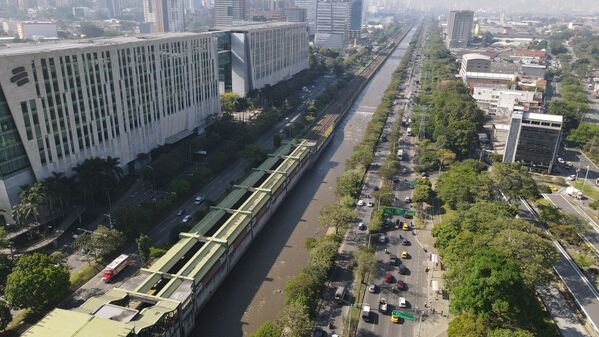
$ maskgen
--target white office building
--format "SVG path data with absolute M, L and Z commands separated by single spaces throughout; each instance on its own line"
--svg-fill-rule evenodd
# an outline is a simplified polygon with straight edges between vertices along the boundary
M 308 68 L 308 28 L 306 23 L 273 22 L 273 23 L 251 25 L 235 27 L 230 30 L 231 62 L 231 91 L 243 96 L 250 91 L 262 88 L 268 85 L 273 85 L 281 81 L 289 79 L 294 75 L 303 70 Z
M 123 165 L 130 163 L 141 153 L 146 153 L 157 146 L 175 142 L 195 132 L 201 132 L 209 122 L 219 114 L 218 71 L 215 37 L 209 33 L 164 33 L 108 39 L 60 41 L 53 43 L 17 45 L 0 50 L 0 126 L 2 130 L 0 141 L 0 208 L 6 210 L 18 202 L 19 187 L 47 177 L 53 172 L 70 173 L 74 167 L 86 159 L 94 157 L 118 157 Z M 11 223 L 9 210 L 4 217 Z
M 342 49 L 347 42 L 352 3 L 344 1 L 328 1 L 318 1 L 317 5 L 316 30 L 314 44 L 322 47 Z

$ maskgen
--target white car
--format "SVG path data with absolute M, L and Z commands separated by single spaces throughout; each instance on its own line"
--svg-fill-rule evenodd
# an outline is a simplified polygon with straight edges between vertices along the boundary
M 399 307 L 402 308 L 406 308 L 407 304 L 407 302 L 405 298 L 406 297 L 400 297 L 399 300 Z
M 412 201 L 410 196 L 405 196 L 404 201 L 407 203 L 411 203 Z
M 190 221 L 192 217 L 191 215 L 188 215 L 184 217 L 182 221 L 184 223 L 186 223 Z
M 368 201 L 367 204 L 368 207 L 374 207 L 374 202 L 372 201 Z
M 571 181 L 577 180 L 576 179 L 576 175 L 569 175 L 566 179 L 566 180 Z
M 200 205 L 205 199 L 204 196 L 199 195 L 195 198 L 194 202 L 196 205 Z
M 361 230 L 365 230 L 367 228 L 365 224 L 363 223 L 365 222 L 359 222 L 357 226 L 357 228 Z
M 379 242 L 382 243 L 386 243 L 386 236 L 383 234 L 382 233 L 379 237 Z
M 360 206 L 364 206 L 365 204 L 364 200 L 360 200 L 362 199 L 358 200 L 357 205 Z
M 557 159 L 558 163 L 563 164 L 565 163 L 563 162 L 565 162 L 563 158 L 559 157 Z

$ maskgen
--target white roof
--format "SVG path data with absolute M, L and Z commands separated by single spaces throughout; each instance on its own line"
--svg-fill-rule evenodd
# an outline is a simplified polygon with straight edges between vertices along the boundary
M 9 44 L 0 49 L 0 56 L 28 55 L 29 54 L 46 53 L 54 51 L 73 49 L 79 51 L 83 48 L 92 47 L 110 46 L 115 45 L 128 44 L 136 42 L 141 42 L 149 40 L 164 40 L 168 39 L 189 37 L 207 35 L 211 33 L 196 33 L 183 32 L 179 33 L 157 33 L 109 38 L 97 38 L 73 40 L 61 40 L 49 42 L 35 43 L 21 43 Z
M 554 122 L 562 123 L 563 121 L 563 116 L 559 115 L 548 114 L 534 113 L 523 113 L 523 119 L 532 119 L 541 121 Z
M 482 59 L 490 61 L 491 59 L 490 57 L 485 55 L 473 53 L 469 54 L 465 54 L 461 57 L 466 60 Z

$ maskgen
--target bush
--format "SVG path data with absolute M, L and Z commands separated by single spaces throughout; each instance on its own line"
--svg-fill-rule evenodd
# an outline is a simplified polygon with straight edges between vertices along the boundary
M 590 207 L 595 210 L 598 210 L 599 208 L 599 200 L 596 200 L 589 204 L 589 208 Z
M 546 185 L 539 185 L 539 191 L 542 193 L 552 193 L 552 191 L 550 187 Z
M 162 247 L 150 247 L 150 251 L 149 256 L 152 258 L 158 258 L 164 255 L 167 251 L 167 249 Z
M 589 255 L 584 253 L 580 254 L 577 254 L 577 255 L 573 257 L 573 259 L 579 267 L 584 268 L 590 267 L 593 263 L 594 262 L 593 258 Z

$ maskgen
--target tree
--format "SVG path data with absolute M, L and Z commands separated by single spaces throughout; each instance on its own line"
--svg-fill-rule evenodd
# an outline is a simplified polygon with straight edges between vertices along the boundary
M 48 256 L 40 253 L 32 253 L 34 254 L 21 256 L 16 263 L 12 271 L 8 276 L 5 292 L 5 298 L 13 308 L 30 308 L 34 311 L 38 311 L 61 300 L 68 290 L 70 285 L 68 269 L 63 264 L 59 264 Z
M 310 336 L 313 326 L 312 320 L 310 319 L 309 310 L 303 303 L 297 301 L 286 305 L 279 319 L 278 324 L 282 329 L 281 337 L 306 337 Z
M 488 337 L 533 337 L 537 336 L 534 333 L 524 330 L 519 329 L 515 330 L 507 329 L 503 328 L 499 328 L 491 331 L 487 336 Z
M 10 273 L 14 265 L 14 264 L 13 260 L 8 257 L 10 256 L 5 255 L 1 254 L 3 255 L 0 255 L 0 292 L 3 288 L 4 289 L 7 279 L 7 277 Z
M 376 259 L 373 253 L 367 249 L 361 248 L 360 250 L 353 252 L 353 256 L 356 262 L 356 266 L 354 268 L 354 274 L 356 279 L 360 279 L 363 284 L 366 279 L 366 275 L 376 273 L 378 269 L 377 266 Z
M 277 323 L 269 321 L 266 321 L 253 333 L 249 336 L 252 337 L 280 337 L 282 334 L 282 329 Z
M 446 203 L 450 208 L 455 209 L 463 208 L 468 206 L 468 204 L 483 200 L 489 200 L 491 193 L 491 182 L 486 174 L 481 173 L 485 168 L 484 164 L 471 160 L 467 160 L 455 165 L 454 165 L 447 171 L 441 174 L 436 185 L 436 192 L 440 199 Z
M 280 147 L 282 140 L 280 135 L 278 134 L 274 134 L 273 137 L 273 144 L 274 148 L 276 148 Z
M 237 111 L 239 96 L 238 94 L 232 92 L 228 92 L 228 93 L 221 94 L 220 98 L 222 111 L 226 114 L 231 114 Z
M 494 236 L 491 246 L 497 250 L 502 252 L 510 259 L 518 263 L 521 269 L 522 278 L 527 285 L 531 286 L 546 283 L 553 279 L 553 265 L 558 260 L 559 255 L 554 245 L 541 231 L 527 223 L 520 220 L 512 219 L 507 227 L 512 227 L 501 231 Z
M 378 202 L 379 206 L 390 206 L 392 205 L 394 200 L 395 200 L 395 195 L 392 190 L 390 186 L 386 185 L 382 186 L 378 191 L 373 192 L 372 196 Z
M 99 258 L 103 259 L 108 257 L 124 244 L 125 241 L 122 233 L 116 229 L 111 229 L 104 226 L 99 226 L 97 229 L 90 233 L 84 233 L 79 236 L 74 243 L 74 246 L 79 249 L 82 249 L 88 252 L 91 252 L 95 259 Z
M 429 180 L 427 185 L 427 183 L 417 183 L 414 189 L 412 197 L 413 202 L 419 204 L 421 208 L 423 203 L 428 203 L 430 204 L 433 198 L 434 192 L 430 184 Z
M 322 225 L 327 226 L 331 226 L 335 228 L 335 233 L 337 234 L 340 227 L 345 226 L 356 218 L 355 210 L 349 209 L 346 208 L 337 203 L 328 204 L 321 208 L 319 216 L 319 221 Z
M 365 173 L 365 169 L 362 166 L 355 168 L 347 170 L 340 175 L 337 179 L 336 184 L 336 193 L 338 197 L 350 196 L 354 198 L 358 197 L 361 191 L 361 187 L 363 178 Z
M 173 192 L 179 197 L 183 196 L 187 193 L 188 193 L 191 188 L 191 186 L 190 182 L 184 179 L 173 179 L 169 184 L 169 190 Z
M 480 317 L 468 312 L 460 315 L 449 322 L 448 330 L 447 331 L 448 337 L 487 337 L 488 330 L 484 320 Z
M 526 198 L 535 198 L 539 196 L 538 188 L 535 182 L 522 165 L 517 163 L 509 163 L 497 162 L 492 165 L 491 172 L 491 178 L 493 181 L 495 186 L 499 189 L 511 200 L 521 197 Z
M 241 152 L 241 155 L 246 158 L 251 162 L 254 164 L 256 164 L 260 162 L 265 158 L 267 154 L 265 150 L 260 146 L 256 144 L 250 144 L 245 146 Z
M 80 28 L 81 34 L 88 38 L 100 37 L 104 35 L 104 29 L 98 26 L 91 22 L 82 22 L 80 26 Z
M 7 304 L 3 302 L 0 302 L 0 331 L 3 331 L 8 325 L 11 322 L 12 318 L 11 310 Z
M 151 244 L 150 238 L 144 233 L 143 233 L 136 239 L 137 249 L 138 249 L 138 253 L 142 262 L 142 264 L 144 264 L 148 261 L 150 252 Z
M 531 310 L 536 302 L 533 292 L 524 285 L 518 265 L 503 254 L 491 249 L 477 249 L 476 254 L 465 263 L 462 279 L 453 290 L 454 297 L 450 304 L 450 310 L 454 313 L 471 312 L 487 322 L 494 322 L 498 324 L 511 324 L 515 322 L 529 322 L 533 320 L 536 310 Z

